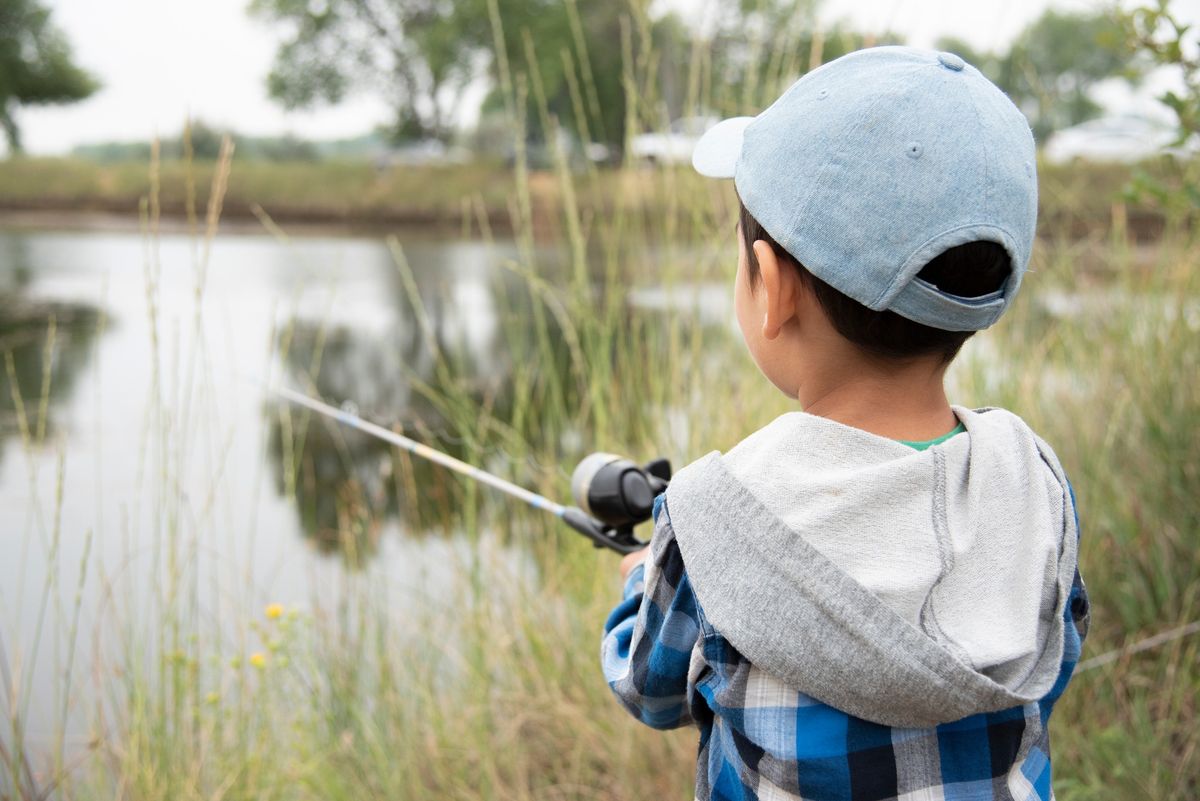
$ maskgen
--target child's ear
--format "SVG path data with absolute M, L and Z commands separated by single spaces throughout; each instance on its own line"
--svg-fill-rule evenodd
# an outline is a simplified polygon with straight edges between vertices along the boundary
M 774 340 L 783 328 L 796 314 L 799 275 L 789 264 L 785 264 L 776 254 L 771 245 L 763 240 L 756 240 L 753 244 L 753 250 L 758 262 L 765 313 L 762 332 L 765 339 Z

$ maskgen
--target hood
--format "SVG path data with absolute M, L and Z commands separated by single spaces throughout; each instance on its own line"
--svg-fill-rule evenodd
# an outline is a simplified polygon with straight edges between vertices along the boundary
M 747 659 L 809 696 L 860 718 L 895 727 L 924 727 L 1037 701 L 1051 689 L 1059 672 L 1063 646 L 1063 612 L 1075 570 L 1077 538 L 1070 489 L 1056 456 L 1019 417 L 1000 409 L 953 409 L 967 431 L 924 451 L 819 417 L 797 412 L 783 415 L 723 455 L 714 451 L 675 474 L 666 493 L 670 518 L 692 585 L 708 620 Z

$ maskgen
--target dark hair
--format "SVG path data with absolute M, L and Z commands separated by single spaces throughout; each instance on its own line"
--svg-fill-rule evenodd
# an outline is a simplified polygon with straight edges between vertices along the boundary
M 754 287 L 760 279 L 758 261 L 752 247 L 753 242 L 760 240 L 767 242 L 781 261 L 792 264 L 798 271 L 802 279 L 813 291 L 822 309 L 838 333 L 871 355 L 893 360 L 940 354 L 945 364 L 951 362 L 974 331 L 947 331 L 917 323 L 889 310 L 875 311 L 838 291 L 814 275 L 775 241 L 742 204 L 740 208 L 741 235 L 747 252 L 750 285 Z M 964 298 L 979 297 L 1000 289 L 1011 272 L 1010 257 L 1002 245 L 990 241 L 975 241 L 951 248 L 934 258 L 918 273 L 918 277 L 946 292 Z

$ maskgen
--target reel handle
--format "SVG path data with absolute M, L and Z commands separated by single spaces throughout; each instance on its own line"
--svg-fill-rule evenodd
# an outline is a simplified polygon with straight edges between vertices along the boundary
M 568 507 L 561 518 L 571 527 L 591 539 L 597 548 L 608 548 L 624 555 L 635 552 L 645 547 L 650 543 L 637 540 L 633 535 L 631 526 L 619 529 L 605 525 L 591 517 L 579 507 Z

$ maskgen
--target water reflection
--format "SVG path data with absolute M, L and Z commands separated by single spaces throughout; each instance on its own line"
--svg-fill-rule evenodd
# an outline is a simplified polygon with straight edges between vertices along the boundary
M 179 490 L 203 505 L 217 498 L 230 519 L 244 518 L 253 531 L 268 531 L 281 550 L 298 535 L 322 552 L 342 554 L 354 564 L 378 554 L 383 531 L 462 533 L 464 479 L 353 431 L 262 399 L 235 376 L 279 379 L 336 403 L 352 400 L 364 416 L 527 486 L 570 468 L 587 447 L 577 432 L 563 430 L 591 400 L 580 396 L 579 380 L 600 364 L 572 372 L 572 355 L 555 307 L 507 264 L 518 256 L 513 242 L 405 241 L 402 255 L 379 240 L 307 239 L 283 243 L 259 236 L 219 238 L 214 244 L 203 304 L 197 308 L 195 246 L 186 237 L 164 236 L 149 244 L 136 235 L 0 232 L 0 362 L 8 350 L 35 434 L 49 320 L 56 322 L 45 430 L 71 429 L 64 528 L 122 530 L 126 512 L 106 499 L 138 498 L 147 472 L 140 464 L 170 437 L 180 437 Z M 718 287 L 699 287 L 705 301 L 697 303 L 686 286 L 679 296 L 654 289 L 632 290 L 611 323 L 631 337 L 664 342 L 665 321 L 682 314 L 704 328 L 725 318 Z M 25 485 L 10 464 L 0 480 L 13 524 L 24 527 Z M 11 383 L 0 363 L 0 448 L 18 433 Z M 554 251 L 537 250 L 537 272 L 549 285 L 564 286 L 569 265 Z M 155 534 L 162 523 L 142 507 L 139 531 Z M 256 494 L 264 467 L 273 498 L 266 503 Z M 158 350 L 151 345 L 150 295 L 156 310 Z M 597 297 L 605 295 L 603 269 L 591 277 Z M 530 454 L 556 454 L 554 465 L 536 464 Z M 162 265 L 149 293 L 147 268 Z M 630 272 L 638 273 L 644 263 L 631 257 Z M 153 365 L 160 364 L 161 384 L 155 386 Z
M 28 238 L 20 236 L 0 237 L 0 292 L 6 293 L 14 293 L 24 289 L 29 285 L 32 276 L 30 248 Z
M 471 428 L 483 406 L 495 420 L 513 419 L 513 368 L 535 352 L 537 336 L 531 328 L 534 299 L 523 279 L 492 266 L 486 274 L 474 273 L 460 260 L 442 280 L 418 283 L 420 306 L 401 299 L 407 309 L 385 332 L 367 332 L 348 325 L 331 326 L 296 318 L 278 337 L 289 384 L 335 404 L 349 402 L 364 417 L 466 461 L 478 459 L 480 450 L 470 448 Z M 394 517 L 414 536 L 455 527 L 463 499 L 463 480 L 444 468 L 409 456 L 388 444 L 304 410 L 274 402 L 268 410 L 273 471 L 277 492 L 295 498 L 304 535 L 326 553 L 340 553 L 353 565 L 377 551 L 382 521 Z M 552 317 L 545 318 L 551 357 L 546 365 L 570 391 L 567 351 L 560 328 Z M 518 432 L 535 447 L 559 433 L 541 424 Z M 507 477 L 519 481 L 529 478 L 495 452 Z
M 29 294 L 32 275 L 31 258 L 27 240 L 22 237 L 0 238 L 0 404 L 0 461 L 4 456 L 8 440 L 22 436 L 22 414 L 28 435 L 37 441 L 54 436 L 59 427 L 57 416 L 63 400 L 70 397 L 78 376 L 87 364 L 101 322 L 100 309 L 85 303 L 33 299 Z

